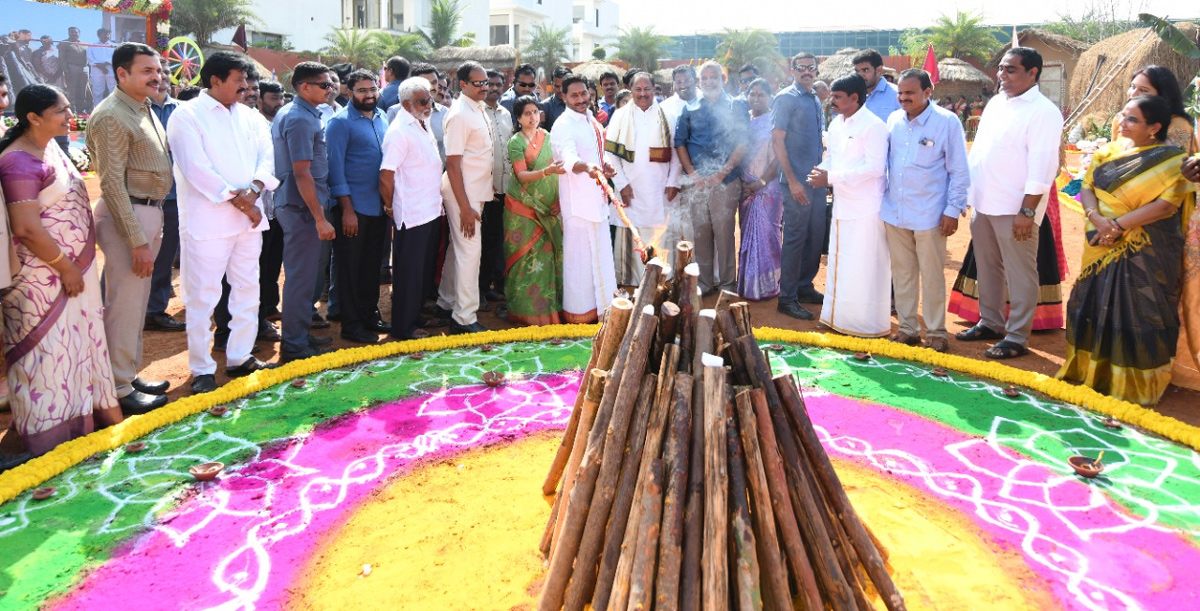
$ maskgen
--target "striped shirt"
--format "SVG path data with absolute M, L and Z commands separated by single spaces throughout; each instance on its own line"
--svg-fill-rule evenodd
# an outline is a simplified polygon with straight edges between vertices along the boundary
M 162 125 L 151 110 L 149 99 L 140 104 L 118 88 L 113 94 L 101 101 L 90 117 L 86 138 L 86 143 L 99 175 L 102 195 L 112 216 L 118 233 L 132 249 L 148 244 L 150 237 L 145 235 L 132 207 L 130 197 L 157 200 L 167 196 L 173 183 L 171 162 L 166 143 L 166 134 Z

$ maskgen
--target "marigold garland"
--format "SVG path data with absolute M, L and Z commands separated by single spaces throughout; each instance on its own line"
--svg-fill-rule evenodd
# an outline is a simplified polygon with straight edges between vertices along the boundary
M 210 393 L 185 397 L 143 416 L 132 417 L 117 425 L 62 444 L 54 450 L 0 475 L 0 505 L 54 477 L 96 453 L 113 450 L 153 431 L 216 406 L 300 377 L 323 371 L 402 354 L 445 350 L 494 343 L 546 341 L 555 337 L 592 338 L 600 326 L 592 324 L 527 327 L 463 335 L 445 336 L 345 349 L 266 370 L 230 382 Z M 902 360 L 920 362 L 974 376 L 1024 386 L 1056 399 L 1113 417 L 1200 451 L 1200 429 L 1136 405 L 1101 394 L 1087 387 L 1073 385 L 1042 374 L 1022 370 L 1006 365 L 937 352 L 927 348 L 912 347 L 882 339 L 864 339 L 834 334 L 793 331 L 775 328 L 756 328 L 755 335 L 759 341 L 803 344 L 846 351 L 865 352 Z

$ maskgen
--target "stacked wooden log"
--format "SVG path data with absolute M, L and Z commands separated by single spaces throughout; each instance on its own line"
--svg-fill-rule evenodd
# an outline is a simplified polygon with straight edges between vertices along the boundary
M 555 499 L 540 547 L 549 562 L 539 610 L 705 609 L 872 609 L 876 600 L 892 611 L 906 607 L 885 566 L 887 553 L 856 514 L 814 430 L 794 379 L 789 373 L 773 378 L 767 357 L 755 341 L 746 304 L 736 302 L 721 310 L 701 309 L 697 264 L 690 262 L 691 244 L 680 242 L 673 271 L 657 259 L 650 261 L 635 297 L 614 299 L 599 332 L 568 427 L 542 490 Z

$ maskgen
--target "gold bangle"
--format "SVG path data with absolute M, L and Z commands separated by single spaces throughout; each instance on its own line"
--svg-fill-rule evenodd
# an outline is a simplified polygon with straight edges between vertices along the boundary
M 58 256 L 53 259 L 46 262 L 47 265 L 52 266 L 57 263 L 64 258 L 65 254 L 63 250 L 60 249 Z

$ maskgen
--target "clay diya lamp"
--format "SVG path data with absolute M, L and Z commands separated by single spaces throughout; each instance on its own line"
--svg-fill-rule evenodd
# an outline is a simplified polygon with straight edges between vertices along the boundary
M 123 450 L 127 453 L 137 453 L 141 452 L 146 449 L 147 445 L 145 442 L 135 442 L 125 445 Z
M 549 342 L 551 345 L 558 346 L 564 344 L 564 340 L 561 338 L 556 337 L 550 339 Z
M 56 487 L 50 486 L 39 488 L 32 493 L 32 498 L 35 500 L 45 500 L 54 496 L 57 491 Z
M 1100 462 L 1100 458 L 1104 455 L 1102 451 L 1100 456 L 1095 459 L 1080 455 L 1069 457 L 1068 462 L 1076 473 L 1086 478 L 1093 478 L 1099 475 L 1104 469 L 1104 465 Z
M 1017 387 L 1013 385 L 1009 385 L 1002 390 L 1003 394 L 1011 398 L 1019 397 L 1021 393 Z
M 189 469 L 189 473 L 198 481 L 210 481 L 216 478 L 223 469 L 225 465 L 220 462 L 209 462 L 194 466 Z
M 947 377 L 948 373 L 946 369 L 942 368 L 935 368 L 931 370 L 931 374 L 938 377 Z
M 856 352 L 853 356 L 856 360 L 861 361 L 866 361 L 870 360 L 871 356 L 869 353 L 863 352 Z
M 223 417 L 229 410 L 228 406 L 224 405 L 217 405 L 207 411 L 213 416 L 219 418 Z
M 505 377 L 503 372 L 493 371 L 483 373 L 482 378 L 486 385 L 493 388 L 501 386 L 504 382 Z
M 767 350 L 772 351 L 779 353 L 783 352 L 785 348 L 783 345 L 777 344 L 772 344 L 767 346 Z
M 304 379 L 297 379 L 291 382 L 291 386 L 295 388 L 303 388 L 308 382 Z
M 1123 428 L 1123 426 L 1120 422 L 1109 416 L 1101 420 L 1101 423 L 1107 428 L 1115 430 L 1119 430 Z
M 425 358 L 425 352 L 416 352 L 409 355 L 409 358 L 413 360 L 419 361 Z
M 484 344 L 480 346 L 480 350 L 485 353 L 492 352 L 496 347 L 492 344 Z

